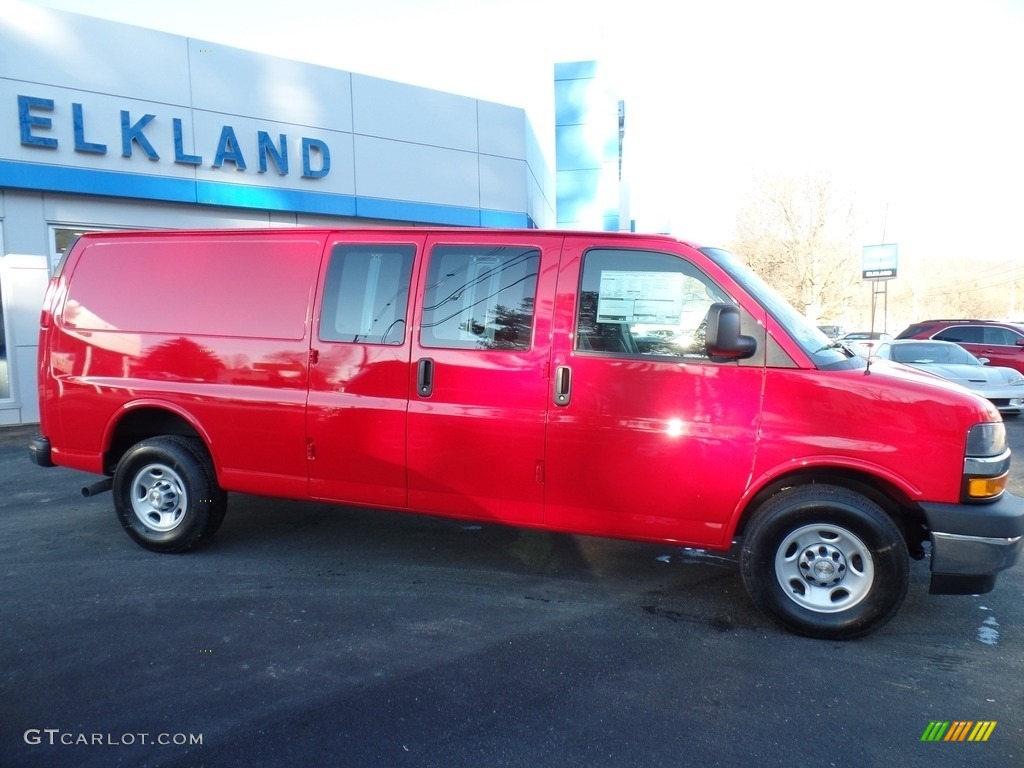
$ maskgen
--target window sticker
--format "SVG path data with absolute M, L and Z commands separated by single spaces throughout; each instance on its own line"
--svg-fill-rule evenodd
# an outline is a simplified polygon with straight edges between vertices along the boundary
M 659 272 L 602 270 L 600 283 L 597 316 L 597 322 L 678 326 L 683 310 L 683 289 L 686 276 L 678 272 Z

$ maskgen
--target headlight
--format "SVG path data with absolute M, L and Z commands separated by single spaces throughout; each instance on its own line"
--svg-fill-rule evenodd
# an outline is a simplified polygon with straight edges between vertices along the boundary
M 1007 445 L 1005 426 L 1003 422 L 991 422 L 972 426 L 968 433 L 965 455 L 962 491 L 962 499 L 966 502 L 982 502 L 993 501 L 1001 496 L 1008 484 L 1011 453 Z
M 1007 382 L 1008 385 L 1013 385 L 1015 386 L 1020 385 L 1024 385 L 1024 376 L 1017 375 L 1010 378 Z
M 969 430 L 967 439 L 966 452 L 966 457 L 990 457 L 1002 454 L 1007 448 L 1005 424 L 1001 422 L 989 422 L 972 426 Z

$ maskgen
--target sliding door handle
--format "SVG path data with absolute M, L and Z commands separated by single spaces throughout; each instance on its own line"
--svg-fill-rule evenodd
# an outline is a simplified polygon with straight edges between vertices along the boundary
M 554 378 L 554 401 L 557 406 L 568 406 L 571 396 L 571 368 L 568 366 L 557 366 Z
M 434 378 L 434 361 L 429 358 L 423 358 L 418 361 L 417 372 L 417 392 L 420 397 L 428 397 L 432 394 Z

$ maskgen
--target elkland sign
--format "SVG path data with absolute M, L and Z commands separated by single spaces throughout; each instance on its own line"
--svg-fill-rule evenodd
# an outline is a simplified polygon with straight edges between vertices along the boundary
M 255 140 L 245 144 L 240 141 L 233 126 L 223 124 L 218 137 L 208 143 L 209 150 L 203 154 L 193 154 L 185 149 L 186 124 L 181 117 L 172 117 L 170 126 L 173 142 L 173 163 L 181 165 L 199 167 L 212 155 L 209 168 L 218 169 L 229 165 L 240 171 L 247 171 L 253 161 L 258 173 L 268 173 L 272 167 L 279 176 L 288 176 L 298 163 L 292 159 L 295 153 L 301 158 L 301 179 L 319 179 L 327 176 L 331 168 L 330 147 L 321 139 L 304 136 L 293 143 L 285 133 L 278 133 L 276 138 L 267 131 L 257 130 Z M 18 94 L 17 99 L 20 142 L 23 147 L 44 150 L 57 151 L 62 141 L 53 134 L 61 125 L 55 123 L 56 102 L 51 98 Z M 140 114 L 122 109 L 119 116 L 121 156 L 130 159 L 137 150 L 152 162 L 159 162 L 163 159 L 151 141 L 155 127 L 151 125 L 158 116 L 148 113 Z M 108 155 L 108 144 L 91 140 L 82 102 L 71 102 L 72 143 L 75 152 L 96 155 Z M 290 155 L 290 146 L 298 151 Z
M 0 15 L 0 191 L 27 199 L 50 195 L 71 207 L 85 199 L 110 208 L 67 214 L 95 219 L 136 202 L 202 207 L 194 213 L 210 222 L 221 216 L 254 221 L 299 221 L 299 215 L 469 226 L 532 226 L 531 209 L 553 216 L 553 188 L 549 191 L 546 160 L 522 109 L 226 46 L 214 48 L 202 40 L 16 3 L 19 12 Z

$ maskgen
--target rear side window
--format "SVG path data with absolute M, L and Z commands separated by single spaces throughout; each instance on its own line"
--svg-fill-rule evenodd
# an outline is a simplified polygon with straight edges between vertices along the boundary
M 933 336 L 934 339 L 953 342 L 983 344 L 985 328 L 980 326 L 956 326 L 945 329 Z
M 198 336 L 204 335 L 291 340 L 305 339 L 313 288 L 319 268 L 321 242 L 314 238 L 169 237 L 135 237 L 89 243 L 75 265 L 61 319 L 67 327 L 83 330 Z
M 726 294 L 690 262 L 670 254 L 622 250 L 592 250 L 585 254 L 577 318 L 576 350 L 587 352 L 706 359 L 706 320 L 710 304 L 730 301 Z
M 472 349 L 527 350 L 531 347 L 536 287 L 541 254 L 539 249 L 509 246 L 446 246 L 436 246 L 431 253 L 424 299 L 421 344 L 425 347 Z
M 415 249 L 410 245 L 338 244 L 332 250 L 325 283 L 319 334 L 321 341 L 399 345 L 404 342 L 412 265 Z
M 984 344 L 1012 346 L 1016 344 L 1018 340 L 1022 338 L 1020 335 L 1009 329 L 993 326 L 986 326 L 984 329 Z
M 929 331 L 930 327 L 928 324 L 914 324 L 909 326 L 894 338 L 898 339 L 915 338 L 919 337 L 919 334 Z

